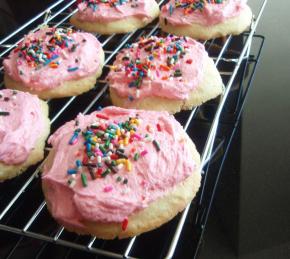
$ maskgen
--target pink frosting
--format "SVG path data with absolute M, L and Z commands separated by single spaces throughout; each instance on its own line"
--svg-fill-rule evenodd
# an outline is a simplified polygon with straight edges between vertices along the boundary
M 189 25 L 195 23 L 208 26 L 212 25 L 217 24 L 231 18 L 238 16 L 241 12 L 247 5 L 246 4 L 247 0 L 224 0 L 222 4 L 216 3 L 205 3 L 203 8 L 188 12 L 185 11 L 185 8 L 176 8 L 175 5 L 177 3 L 182 3 L 193 2 L 195 1 L 181 0 L 170 0 L 166 5 L 162 7 L 161 12 L 160 18 L 162 19 L 166 18 L 168 23 L 172 25 Z
M 25 161 L 34 147 L 37 139 L 43 130 L 44 126 L 44 121 L 41 109 L 41 105 L 39 99 L 35 96 L 28 93 L 21 92 L 4 89 L 0 91 L 0 112 L 8 113 L 4 116 L 0 114 L 0 162 L 10 165 L 18 164 Z
M 10 53 L 9 58 L 3 61 L 5 71 L 13 80 L 18 81 L 30 88 L 36 90 L 50 89 L 59 86 L 63 81 L 79 79 L 96 73 L 100 65 L 100 57 L 101 45 L 97 39 L 92 34 L 79 32 L 74 32 L 68 30 L 49 28 L 43 28 L 36 32 L 28 34 L 16 49 Z M 59 37 L 61 44 L 58 45 L 50 40 L 54 37 Z M 39 54 L 36 50 L 42 48 Z M 30 57 L 36 53 L 36 58 Z M 32 47 L 34 52 L 29 52 Z
M 119 53 L 107 78 L 111 87 L 116 90 L 119 96 L 124 97 L 129 97 L 130 100 L 154 96 L 180 100 L 187 99 L 190 92 L 198 86 L 203 78 L 204 62 L 207 55 L 203 45 L 196 41 L 190 38 L 171 36 L 164 38 L 160 38 L 153 36 L 148 39 L 144 39 L 137 43 L 132 44 L 129 48 L 125 48 Z M 143 78 L 139 87 L 132 87 L 132 82 L 136 82 L 139 77 Z M 136 61 L 141 62 L 142 67 L 136 65 Z M 146 67 L 149 67 L 149 73 Z M 136 73 L 136 66 L 138 70 Z M 150 50 L 147 48 L 153 48 Z
M 81 114 L 75 120 L 67 123 L 56 131 L 49 139 L 55 153 L 52 167 L 45 166 L 42 179 L 49 188 L 49 192 L 46 198 L 51 205 L 52 214 L 57 220 L 66 225 L 83 227 L 82 221 L 105 222 L 121 222 L 134 213 L 145 208 L 152 202 L 165 195 L 177 184 L 181 182 L 191 175 L 196 167 L 189 145 L 184 144 L 184 134 L 181 125 L 171 116 L 166 112 L 159 112 L 130 110 L 114 107 L 108 107 L 100 111 L 85 116 Z M 125 166 L 117 170 L 115 174 L 111 173 L 103 178 L 92 179 L 86 167 L 82 166 L 75 176 L 75 186 L 68 186 L 68 180 L 71 176 L 67 174 L 67 170 L 75 168 L 76 159 L 83 160 L 84 140 L 82 136 L 73 146 L 69 143 L 74 132 L 78 127 L 83 131 L 87 126 L 97 122 L 115 125 L 137 116 L 140 122 L 134 135 L 134 139 L 124 148 L 132 167 L 130 172 Z M 81 180 L 80 172 L 87 174 L 87 187 L 84 186 Z M 160 144 L 160 152 L 152 142 L 153 138 Z M 137 161 L 133 160 L 136 152 L 140 155 Z M 103 116 L 108 117 L 104 120 L 97 118 Z M 124 179 L 128 180 L 124 185 Z M 148 134 L 147 138 L 143 137 Z
M 113 1 L 109 0 L 106 4 L 101 2 L 103 1 L 97 0 L 92 4 L 88 5 L 87 1 L 81 2 L 78 7 L 77 19 L 81 21 L 96 22 L 110 22 L 134 16 L 140 18 L 150 18 L 149 11 L 152 4 L 156 4 L 155 0 L 123 0 L 121 5 L 119 1 Z M 112 2 L 118 3 L 115 7 L 111 4 Z

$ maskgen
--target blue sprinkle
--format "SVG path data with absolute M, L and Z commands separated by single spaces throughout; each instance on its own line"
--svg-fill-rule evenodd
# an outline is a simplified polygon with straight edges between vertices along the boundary
M 67 172 L 69 175 L 76 174 L 77 172 L 77 170 L 75 169 L 68 169 Z
M 97 109 L 99 111 L 103 109 L 102 106 L 98 106 Z
M 134 99 L 134 97 L 130 95 L 129 95 L 128 99 L 130 100 L 128 101 L 133 101 Z
M 75 132 L 74 134 L 71 138 L 69 142 L 70 145 L 72 145 L 75 140 L 78 136 L 77 132 L 76 134 Z
M 173 11 L 173 7 L 170 3 L 169 10 L 170 15 L 172 15 Z
M 76 160 L 76 165 L 77 167 L 81 167 L 82 166 L 82 162 L 80 160 Z
M 68 72 L 72 72 L 78 70 L 80 68 L 76 67 L 72 67 L 67 69 Z
M 51 60 L 57 59 L 59 56 L 59 55 L 54 54 L 51 58 Z

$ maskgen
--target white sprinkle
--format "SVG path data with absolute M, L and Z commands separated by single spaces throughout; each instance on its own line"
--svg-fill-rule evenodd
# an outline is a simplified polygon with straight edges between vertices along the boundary
M 76 180 L 72 178 L 70 178 L 69 187 L 72 188 L 76 185 Z
M 100 163 L 102 162 L 102 157 L 101 156 L 97 156 L 97 162 Z

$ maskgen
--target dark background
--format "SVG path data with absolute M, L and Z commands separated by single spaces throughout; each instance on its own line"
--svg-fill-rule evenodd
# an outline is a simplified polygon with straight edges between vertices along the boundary
M 289 27 L 290 15 L 290 1 L 269 1 L 258 28 L 257 33 L 266 36 L 266 42 L 254 82 L 254 86 L 249 95 L 242 117 L 241 125 L 236 138 L 239 142 L 239 166 L 232 166 L 237 162 L 234 154 L 237 154 L 237 141 L 234 140 L 224 171 L 224 177 L 230 172 L 235 174 L 238 181 L 238 197 L 232 197 L 226 194 L 231 193 L 231 188 L 237 188 L 231 184 L 223 185 L 218 189 L 215 202 L 205 234 L 205 241 L 200 257 L 204 259 L 213 258 L 236 258 L 239 253 L 239 258 L 276 258 L 281 259 L 290 258 L 290 139 L 290 71 L 289 48 L 290 44 Z M 28 0 L 24 1 L 16 0 L 0 0 L 0 38 L 22 24 L 53 1 L 41 0 Z M 250 0 L 249 2 L 255 14 L 263 1 L 257 0 Z M 230 219 L 225 213 L 229 209 L 237 209 L 237 219 Z M 231 234 L 233 228 L 237 229 L 236 238 L 234 242 Z M 221 181 L 227 182 L 222 176 Z

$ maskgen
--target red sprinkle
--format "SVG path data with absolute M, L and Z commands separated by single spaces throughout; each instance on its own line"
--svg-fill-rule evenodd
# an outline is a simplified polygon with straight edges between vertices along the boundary
M 101 169 L 103 168 L 98 168 L 97 173 L 97 177 L 100 178 L 103 170 Z
M 82 161 L 83 164 L 87 164 L 88 162 L 88 158 L 89 157 L 85 156 Z
M 96 114 L 96 118 L 97 116 L 98 118 L 107 120 L 110 118 L 105 115 L 101 114 Z
M 120 157 L 116 154 L 113 154 L 110 156 L 112 160 L 115 160 L 119 158 Z
M 187 64 L 192 64 L 193 60 L 192 62 L 192 59 L 189 59 L 187 60 L 186 61 Z
M 157 130 L 160 131 L 162 131 L 161 128 L 160 124 L 155 125 L 157 126 Z
M 129 219 L 125 218 L 122 223 L 122 229 L 124 232 L 127 228 L 128 224 L 128 220 Z

